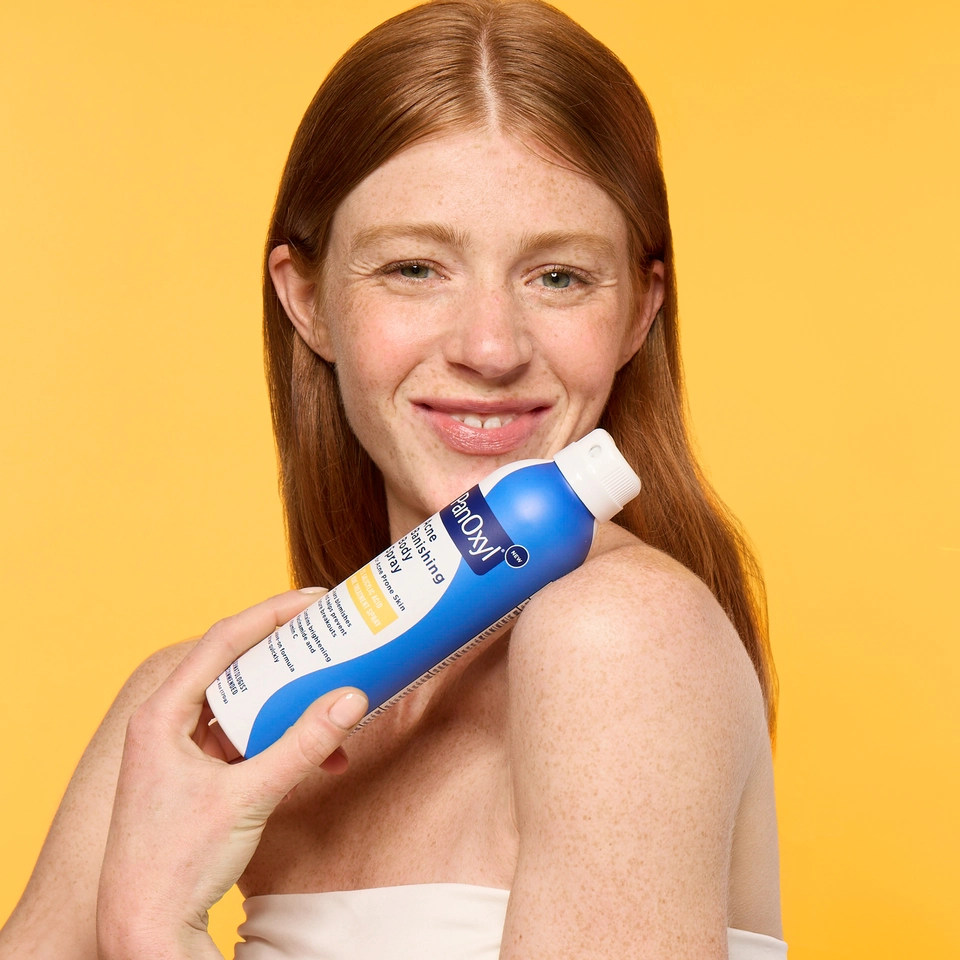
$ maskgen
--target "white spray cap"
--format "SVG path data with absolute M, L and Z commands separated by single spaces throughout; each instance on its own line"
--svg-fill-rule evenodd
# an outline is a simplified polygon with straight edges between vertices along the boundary
M 569 445 L 555 455 L 554 460 L 564 477 L 584 504 L 600 522 L 609 520 L 640 492 L 641 481 L 618 449 L 610 434 L 602 429 L 596 429 L 583 438 Z

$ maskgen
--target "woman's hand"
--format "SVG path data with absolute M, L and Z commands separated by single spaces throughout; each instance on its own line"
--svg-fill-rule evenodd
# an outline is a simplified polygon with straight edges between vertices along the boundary
M 339 745 L 367 711 L 367 699 L 360 691 L 341 689 L 319 699 L 279 741 L 259 755 L 239 763 L 227 763 L 222 743 L 207 727 L 206 687 L 240 654 L 301 611 L 318 595 L 294 591 L 264 602 L 213 626 L 155 693 L 135 711 L 129 723 L 100 880 L 97 915 L 98 946 L 103 960 L 221 957 L 206 931 L 207 911 L 239 878 L 257 847 L 265 822 L 275 808 L 304 778 L 321 767 L 332 774 L 345 771 L 347 760 Z

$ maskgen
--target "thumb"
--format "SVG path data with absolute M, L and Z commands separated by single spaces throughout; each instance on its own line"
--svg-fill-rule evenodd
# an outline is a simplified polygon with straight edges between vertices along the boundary
M 243 762 L 239 767 L 257 781 L 257 793 L 272 810 L 290 791 L 309 775 L 316 772 L 327 758 L 332 755 L 367 713 L 368 701 L 364 693 L 354 688 L 343 688 L 327 693 L 314 702 L 278 741 L 259 754 Z

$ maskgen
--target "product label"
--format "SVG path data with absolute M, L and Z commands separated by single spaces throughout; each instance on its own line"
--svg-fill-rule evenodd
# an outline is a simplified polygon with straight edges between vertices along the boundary
M 264 704 L 294 679 L 316 671 L 341 666 L 388 644 L 425 617 L 447 590 L 461 563 L 460 553 L 434 515 L 399 539 L 394 545 L 235 661 L 210 687 L 210 702 L 225 733 L 242 753 L 246 753 L 249 736 Z
M 507 557 L 507 552 L 513 545 L 511 538 L 506 534 L 480 490 L 479 486 L 475 486 L 439 512 L 444 526 L 473 572 L 481 576 L 493 569 Z
M 375 581 L 370 563 L 360 571 L 348 579 L 346 583 L 349 594 L 356 605 L 364 621 L 374 634 L 378 633 L 396 619 L 398 615 Z
M 254 756 L 272 743 L 323 693 L 341 686 L 356 686 L 367 694 L 373 716 L 481 640 L 505 626 L 533 593 L 583 562 L 593 538 L 594 520 L 552 463 L 518 462 L 501 468 L 408 533 L 374 559 L 237 659 L 208 689 L 208 700 L 224 733 L 244 756 Z

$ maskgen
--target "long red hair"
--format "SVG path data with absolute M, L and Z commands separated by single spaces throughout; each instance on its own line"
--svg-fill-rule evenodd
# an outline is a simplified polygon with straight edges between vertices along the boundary
M 776 681 L 767 637 L 765 597 L 758 566 L 737 523 L 707 483 L 693 455 L 686 428 L 672 241 L 657 129 L 647 102 L 627 69 L 612 52 L 560 11 L 538 0 L 436 0 L 404 12 L 370 31 L 340 59 L 318 90 L 297 131 L 282 178 L 265 252 L 287 243 L 299 274 L 319 280 L 333 215 L 344 198 L 367 175 L 399 151 L 421 140 L 489 125 L 539 143 L 593 179 L 617 202 L 626 217 L 637 278 L 644 284 L 651 261 L 663 261 L 666 297 L 640 352 L 617 373 L 601 422 L 643 479 L 644 492 L 616 518 L 621 525 L 685 565 L 707 584 L 737 629 L 761 682 L 771 734 L 775 723 Z M 382 477 L 348 425 L 334 370 L 305 344 L 287 318 L 264 267 L 264 328 L 267 369 L 294 583 L 300 586 L 337 584 L 390 544 Z

